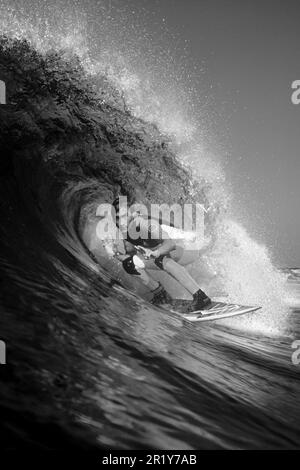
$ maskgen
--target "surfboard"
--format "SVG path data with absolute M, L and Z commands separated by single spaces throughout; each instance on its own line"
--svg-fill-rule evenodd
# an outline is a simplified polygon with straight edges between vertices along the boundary
M 200 322 L 217 320 L 230 317 L 241 315 L 259 310 L 262 307 L 258 306 L 246 306 L 235 304 L 230 304 L 219 302 L 212 302 L 209 306 L 201 310 L 196 311 L 187 313 L 181 313 L 174 310 L 170 311 L 180 316 L 184 319 L 191 322 Z

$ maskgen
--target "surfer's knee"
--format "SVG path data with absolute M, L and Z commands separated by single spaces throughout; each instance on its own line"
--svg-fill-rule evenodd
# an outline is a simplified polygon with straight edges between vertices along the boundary
M 124 269 L 128 274 L 133 275 L 141 275 L 141 272 L 145 269 L 145 265 L 141 259 L 138 256 L 134 255 L 130 256 L 124 260 L 123 260 L 122 264 Z
M 162 270 L 165 269 L 166 264 L 166 260 L 169 259 L 167 255 L 162 255 L 156 258 L 155 258 L 154 262 L 156 266 Z
M 167 269 L 176 266 L 178 266 L 177 262 L 173 259 L 167 254 L 168 255 L 162 255 L 158 257 L 154 260 L 155 265 L 161 269 L 162 270 L 169 270 Z

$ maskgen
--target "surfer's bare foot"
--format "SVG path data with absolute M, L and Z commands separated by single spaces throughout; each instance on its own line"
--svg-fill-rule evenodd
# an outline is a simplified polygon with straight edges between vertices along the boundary
M 153 291 L 153 297 L 151 301 L 151 303 L 155 305 L 159 305 L 163 304 L 170 303 L 171 300 L 172 299 L 160 283 L 159 286 Z
M 207 307 L 207 306 L 211 304 L 211 300 L 200 288 L 193 296 L 193 301 L 190 303 L 188 311 L 191 312 L 195 311 L 200 310 Z

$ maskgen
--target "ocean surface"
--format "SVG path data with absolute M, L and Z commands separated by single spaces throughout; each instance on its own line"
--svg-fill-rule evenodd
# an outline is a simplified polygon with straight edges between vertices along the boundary
M 150 448 L 165 449 L 283 449 L 299 448 L 299 365 L 292 364 L 292 342 L 300 337 L 299 324 L 299 310 L 295 304 L 291 306 L 287 321 L 291 332 L 274 335 L 252 333 L 240 325 L 244 320 L 236 318 L 228 326 L 226 321 L 195 325 L 189 324 L 134 297 L 120 288 L 106 288 L 95 275 L 57 259 L 51 261 L 52 267 L 32 266 L 25 272 L 8 265 L 10 284 L 6 284 L 7 300 L 1 309 L 1 336 L 7 341 L 7 363 L 4 374 L 6 380 L 1 386 L 1 408 L 3 441 L 8 447 L 65 448 L 75 445 L 85 448 L 97 446 L 114 449 Z M 299 276 L 291 275 L 291 286 L 300 293 Z
M 268 248 L 256 242 L 243 227 L 228 216 L 227 206 L 230 202 L 225 176 L 219 166 L 202 154 L 189 153 L 189 148 L 197 148 L 193 140 L 182 145 L 161 120 L 144 115 L 127 75 L 126 83 L 110 69 L 84 61 L 77 52 L 54 44 L 46 47 L 41 34 L 28 36 L 10 17 L 0 39 L 0 79 L 7 83 L 8 104 L 0 108 L 1 183 L 0 188 L 0 263 L 1 283 L 0 306 L 0 339 L 6 343 L 6 364 L 1 367 L 0 407 L 1 411 L 1 442 L 6 448 L 215 449 L 299 449 L 300 423 L 300 366 L 297 362 L 297 342 L 300 338 L 300 269 L 277 268 Z M 95 232 L 97 204 L 110 201 L 121 192 L 145 202 L 201 202 L 208 210 L 207 228 L 213 242 L 191 268 L 191 272 L 211 297 L 244 304 L 262 305 L 262 310 L 242 317 L 203 324 L 187 324 L 172 314 L 151 305 L 137 283 L 124 273 L 116 261 L 107 259 Z M 13 24 L 19 35 L 9 29 Z

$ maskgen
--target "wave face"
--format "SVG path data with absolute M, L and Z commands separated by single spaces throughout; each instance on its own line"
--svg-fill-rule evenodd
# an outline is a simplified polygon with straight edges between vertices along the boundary
M 3 27 L 0 42 L 0 79 L 6 81 L 8 105 L 0 107 L 1 187 L 0 267 L 1 271 L 1 337 L 7 344 L 6 382 L 0 389 L 1 424 L 7 445 L 46 447 L 68 446 L 123 448 L 290 448 L 298 446 L 299 424 L 299 374 L 291 359 L 291 344 L 299 331 L 297 310 L 289 311 L 286 284 L 288 274 L 275 268 L 267 248 L 256 243 L 245 230 L 227 215 L 230 193 L 220 164 L 204 152 L 193 127 L 166 115 L 172 106 L 161 112 L 161 106 L 141 80 L 110 65 L 94 63 L 74 50 L 50 41 L 50 46 L 38 35 L 29 37 L 10 14 L 8 24 L 19 33 Z M 120 192 L 145 203 L 199 202 L 209 208 L 208 229 L 214 243 L 191 268 L 192 273 L 212 296 L 225 297 L 228 301 L 263 305 L 262 312 L 251 316 L 202 326 L 185 325 L 177 318 L 151 306 L 139 285 L 123 272 L 117 262 L 106 258 L 95 233 L 97 205 L 102 202 L 111 202 Z

